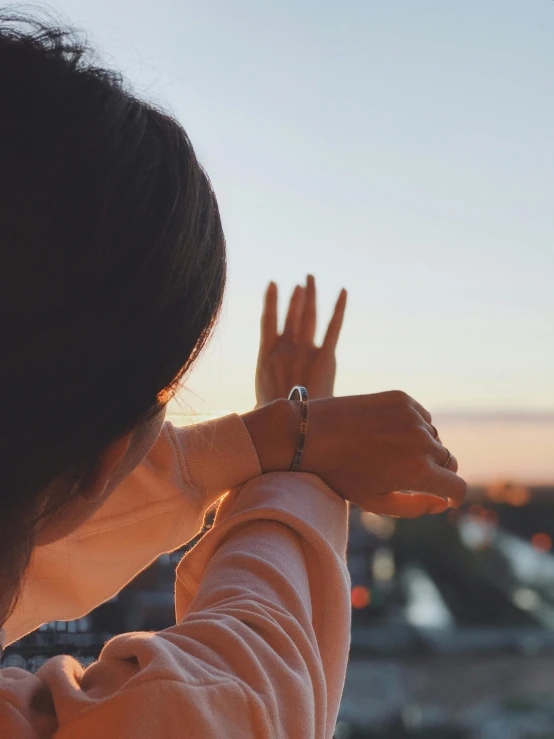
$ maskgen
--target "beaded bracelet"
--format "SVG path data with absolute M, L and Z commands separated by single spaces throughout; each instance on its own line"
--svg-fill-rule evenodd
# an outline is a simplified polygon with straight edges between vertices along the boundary
M 292 388 L 287 399 L 292 400 L 295 393 L 297 392 L 302 403 L 301 410 L 301 417 L 300 434 L 292 465 L 289 471 L 298 471 L 303 454 L 306 436 L 308 415 L 308 397 L 306 388 L 299 385 L 297 385 Z

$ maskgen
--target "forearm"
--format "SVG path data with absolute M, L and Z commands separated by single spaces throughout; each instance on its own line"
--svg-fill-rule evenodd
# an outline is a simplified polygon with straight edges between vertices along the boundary
M 202 423 L 180 428 L 175 428 L 169 424 L 169 430 L 179 462 L 180 472 L 185 485 L 190 484 L 197 492 L 204 508 L 208 508 L 230 489 L 255 477 L 262 473 L 256 448 L 243 418 L 237 414 L 229 415 Z
M 34 677 L 21 671 L 8 687 L 13 705 L 25 705 L 24 719 L 37 722 L 45 716 L 27 709 L 29 697 L 41 690 L 50 700 L 50 715 L 56 720 L 56 736 L 95 739 L 101 735 L 125 738 L 181 736 L 184 725 L 197 737 L 319 739 L 332 739 L 343 688 L 350 640 L 350 582 L 345 556 L 348 528 L 348 506 L 315 476 L 292 474 L 262 475 L 230 493 L 219 508 L 215 524 L 182 561 L 176 572 L 176 625 L 160 632 L 121 634 L 107 643 L 99 660 L 84 671 L 69 658 L 48 661 Z

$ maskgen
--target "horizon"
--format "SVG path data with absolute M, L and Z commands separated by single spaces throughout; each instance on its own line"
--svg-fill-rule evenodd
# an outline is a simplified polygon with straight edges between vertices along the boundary
M 503 481 L 519 484 L 554 487 L 554 413 L 526 412 L 515 416 L 503 411 L 494 413 L 473 413 L 437 412 L 433 415 L 443 442 L 455 454 L 459 464 L 459 474 L 473 487 L 486 486 L 492 483 Z M 177 426 L 198 423 L 235 412 L 240 414 L 253 409 L 233 410 L 228 409 L 196 411 L 191 413 L 168 411 L 167 420 Z
M 514 423 L 539 422 L 554 423 L 554 409 L 543 411 L 523 409 L 509 409 L 467 410 L 456 408 L 434 410 L 433 417 L 436 420 L 448 421 L 452 420 L 459 421 L 468 420 L 472 422 L 479 421 L 509 421 Z M 236 410 L 226 409 L 205 409 L 201 410 L 192 410 L 188 412 L 173 410 L 168 410 L 168 415 L 193 417 L 206 415 L 219 416 L 232 413 L 247 413 L 254 408 L 244 408 Z

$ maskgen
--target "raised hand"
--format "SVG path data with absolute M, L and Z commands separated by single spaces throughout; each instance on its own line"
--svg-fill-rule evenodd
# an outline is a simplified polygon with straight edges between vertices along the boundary
M 318 348 L 314 343 L 317 317 L 316 312 L 316 290 L 314 277 L 308 274 L 306 287 L 296 286 L 291 298 L 283 332 L 279 335 L 277 324 L 277 285 L 272 281 L 267 288 L 261 322 L 260 348 L 257 361 L 255 387 L 258 408 L 280 398 L 286 398 L 294 385 L 299 384 L 305 386 L 311 399 L 333 396 L 336 368 L 335 352 L 343 321 L 347 294 L 345 288 L 340 293 L 322 345 Z

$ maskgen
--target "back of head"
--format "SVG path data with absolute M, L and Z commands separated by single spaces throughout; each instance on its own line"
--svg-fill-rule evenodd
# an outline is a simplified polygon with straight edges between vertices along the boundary
M 48 515 L 66 505 L 70 488 L 92 470 L 108 444 L 155 414 L 190 367 L 208 339 L 219 314 L 225 286 L 225 247 L 216 198 L 181 126 L 161 109 L 137 99 L 118 74 L 100 67 L 80 35 L 52 20 L 12 13 L 9 8 L 0 12 L 0 323 L 1 492 L 0 539 L 0 625 L 5 618 L 29 558 L 38 515 Z M 45 502 L 43 492 L 52 481 L 62 478 L 68 483 L 60 497 Z

